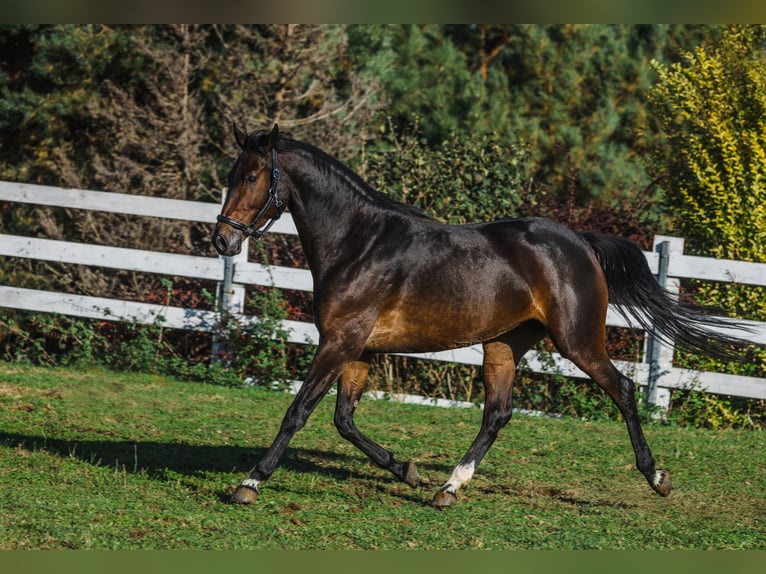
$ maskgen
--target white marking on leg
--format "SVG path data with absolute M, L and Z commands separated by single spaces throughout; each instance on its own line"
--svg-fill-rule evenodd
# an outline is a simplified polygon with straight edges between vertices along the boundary
M 445 490 L 454 494 L 461 488 L 467 484 L 471 479 L 475 471 L 475 464 L 472 460 L 471 464 L 465 465 L 461 464 L 455 467 L 450 478 L 440 490 Z
M 255 489 L 257 492 L 258 488 L 257 487 L 259 483 L 259 481 L 255 479 L 251 478 L 247 478 L 242 481 L 240 485 L 248 487 Z
M 667 473 L 663 470 L 660 470 L 655 472 L 653 478 L 653 482 L 652 482 L 654 487 L 659 487 L 662 483 Z

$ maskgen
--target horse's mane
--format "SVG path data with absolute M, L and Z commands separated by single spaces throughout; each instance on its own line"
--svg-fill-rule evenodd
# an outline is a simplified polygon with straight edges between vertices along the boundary
M 433 218 L 420 208 L 397 201 L 387 195 L 376 190 L 356 173 L 336 158 L 320 149 L 308 143 L 293 138 L 290 133 L 280 133 L 276 148 L 282 152 L 298 150 L 308 153 L 316 162 L 328 165 L 347 179 L 364 195 L 382 207 L 394 210 L 408 215 L 426 219 Z M 245 143 L 245 148 L 250 151 L 266 154 L 270 131 L 266 130 L 260 130 L 249 134 Z

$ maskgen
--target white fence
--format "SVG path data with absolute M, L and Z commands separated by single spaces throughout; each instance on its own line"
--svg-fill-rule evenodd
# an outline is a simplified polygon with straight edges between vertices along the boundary
M 243 315 L 244 286 L 248 284 L 271 285 L 283 289 L 312 291 L 312 280 L 309 270 L 260 265 L 247 260 L 247 248 L 234 258 L 185 255 L 0 234 L 0 256 L 27 258 L 209 280 L 219 282 L 220 303 L 241 322 L 257 321 L 256 317 Z M 219 312 L 22 288 L 0 284 L 0 307 L 32 311 L 57 313 L 86 318 L 113 320 L 121 319 L 151 324 L 161 316 L 165 327 L 212 332 L 220 320 Z M 220 209 L 220 204 L 176 200 L 134 195 L 60 188 L 0 181 L 0 201 L 24 203 L 212 223 Z M 652 341 L 651 337 L 642 362 L 617 362 L 618 367 L 648 391 L 649 403 L 667 407 L 670 389 L 692 387 L 712 393 L 766 399 L 766 379 L 710 372 L 698 372 L 672 366 L 673 347 Z M 657 236 L 654 252 L 645 252 L 650 267 L 667 289 L 677 291 L 680 278 L 688 278 L 766 286 L 766 264 L 721 260 L 683 255 L 683 239 Z M 536 372 L 557 372 L 571 377 L 588 378 L 578 368 L 555 353 L 545 358 L 531 351 L 526 357 L 526 368 Z M 451 351 L 410 355 L 427 359 L 481 365 L 483 355 L 480 345 Z M 313 323 L 286 321 L 285 326 L 293 343 L 316 343 L 318 335 Z M 752 330 L 744 338 L 766 346 L 766 323 L 746 321 Z M 285 214 L 272 228 L 273 233 L 297 235 L 290 214 Z M 607 318 L 608 326 L 628 327 L 623 318 L 610 308 Z

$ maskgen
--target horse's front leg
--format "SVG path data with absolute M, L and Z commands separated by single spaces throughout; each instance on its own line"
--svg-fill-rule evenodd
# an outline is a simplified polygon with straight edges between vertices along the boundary
M 288 409 L 282 421 L 278 434 L 269 448 L 251 471 L 248 477 L 241 482 L 231 497 L 232 502 L 242 504 L 252 503 L 258 496 L 258 485 L 272 475 L 290 440 L 305 424 L 310 415 L 348 363 L 350 357 L 355 358 L 361 353 L 352 353 L 337 344 L 324 344 L 320 343 L 306 379 Z

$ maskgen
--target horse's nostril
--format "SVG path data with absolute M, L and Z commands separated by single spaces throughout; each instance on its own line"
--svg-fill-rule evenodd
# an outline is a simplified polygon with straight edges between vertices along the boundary
M 228 247 L 228 243 L 225 237 L 221 234 L 217 234 L 213 239 L 214 246 L 220 254 L 224 254 Z

